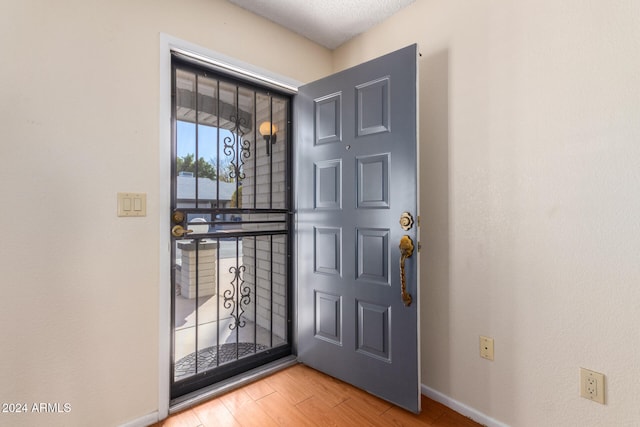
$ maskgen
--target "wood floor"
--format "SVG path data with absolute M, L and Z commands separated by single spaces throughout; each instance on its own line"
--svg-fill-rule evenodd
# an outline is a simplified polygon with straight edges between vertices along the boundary
M 476 427 L 481 425 L 424 396 L 422 396 L 422 414 L 416 415 L 399 408 L 340 381 L 327 376 L 304 365 L 298 364 L 258 381 L 199 405 L 171 416 L 167 419 L 153 425 L 168 427 L 249 427 L 294 426 L 422 426 L 445 427 Z

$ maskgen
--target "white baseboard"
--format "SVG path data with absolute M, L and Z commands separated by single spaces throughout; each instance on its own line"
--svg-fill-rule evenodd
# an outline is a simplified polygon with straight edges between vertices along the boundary
M 476 422 L 489 427 L 511 427 L 508 425 L 496 420 L 477 410 L 464 404 L 422 384 L 421 389 L 422 393 L 429 398 L 442 404 L 463 415 L 472 419 Z
M 125 423 L 120 425 L 119 427 L 146 427 L 159 421 L 159 411 L 154 411 L 156 412 L 151 413 L 139 418 Z

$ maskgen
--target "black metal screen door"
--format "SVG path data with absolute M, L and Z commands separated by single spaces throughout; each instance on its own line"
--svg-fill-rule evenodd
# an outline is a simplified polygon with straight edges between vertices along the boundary
M 290 97 L 276 93 L 214 73 L 174 57 L 172 63 L 172 173 L 171 206 L 172 248 L 172 332 L 171 395 L 172 399 L 243 372 L 291 353 L 290 230 L 290 173 L 291 165 L 290 132 Z

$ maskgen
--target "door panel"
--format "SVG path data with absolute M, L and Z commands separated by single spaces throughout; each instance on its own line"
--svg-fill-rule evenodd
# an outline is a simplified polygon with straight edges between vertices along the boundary
M 315 191 L 315 207 L 321 209 L 341 209 L 342 168 L 341 159 L 325 161 L 315 163 L 315 178 L 316 182 Z
M 298 282 L 298 355 L 302 362 L 415 412 L 420 410 L 417 253 L 404 261 L 407 291 L 413 295 L 413 302 L 406 307 L 401 297 L 399 241 L 405 235 L 417 242 L 417 228 L 403 230 L 398 222 L 403 212 L 417 213 L 416 49 L 414 45 L 302 87 L 295 100 L 297 143 Z
M 389 77 L 385 77 L 375 81 L 369 82 L 356 86 L 357 97 L 356 95 L 358 117 L 357 118 L 358 130 L 357 135 L 362 136 L 382 132 L 389 131 Z
M 389 268 L 390 270 L 389 245 L 389 229 L 361 228 L 356 229 L 357 237 L 356 255 L 357 269 L 356 280 L 377 284 L 390 285 Z
M 357 158 L 357 185 L 358 191 L 357 204 L 357 208 L 361 209 L 374 208 L 389 208 L 389 175 L 388 171 L 389 159 L 389 152 L 384 154 L 374 155 Z

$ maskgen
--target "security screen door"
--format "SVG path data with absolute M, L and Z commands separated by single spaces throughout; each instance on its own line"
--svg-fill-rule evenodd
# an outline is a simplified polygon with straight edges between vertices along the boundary
M 174 56 L 172 60 L 172 115 L 173 134 L 171 212 L 172 256 L 172 333 L 171 398 L 176 398 L 279 358 L 291 354 L 290 229 L 291 219 L 290 172 L 291 168 L 290 111 L 291 100 L 289 95 L 278 93 L 218 74 L 205 67 Z
M 417 216 L 417 171 L 416 92 L 417 56 L 416 45 L 408 47 L 302 87 L 294 100 L 297 160 L 298 316 L 298 357 L 304 363 L 414 412 L 420 412 L 420 385 L 418 316 L 419 308 L 417 261 L 417 225 L 411 220 Z

